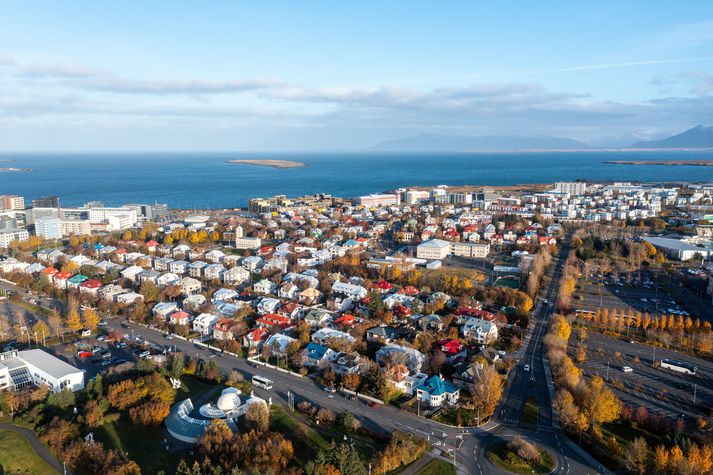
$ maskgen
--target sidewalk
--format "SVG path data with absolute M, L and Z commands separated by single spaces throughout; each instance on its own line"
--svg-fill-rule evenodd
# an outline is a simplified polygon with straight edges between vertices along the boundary
M 32 430 L 12 424 L 4 423 L 0 423 L 0 429 L 10 430 L 21 434 L 29 442 L 40 458 L 41 458 L 59 473 L 63 473 L 63 469 L 62 465 L 39 439 L 35 433 Z M 71 474 L 68 468 L 66 474 Z

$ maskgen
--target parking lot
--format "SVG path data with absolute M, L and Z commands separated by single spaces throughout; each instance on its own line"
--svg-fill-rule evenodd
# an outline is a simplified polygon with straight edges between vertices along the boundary
M 653 282 L 643 275 L 641 280 L 626 281 L 624 277 L 616 279 L 609 277 L 601 280 L 597 277 L 593 277 L 587 282 L 583 279 L 578 280 L 572 303 L 572 308 L 595 312 L 597 308 L 622 309 L 626 311 L 630 308 L 634 311 L 647 312 L 652 315 L 663 314 L 668 314 L 688 316 L 690 314 L 683 305 L 672 298 L 671 294 L 661 289 L 659 285 Z
M 690 421 L 700 416 L 708 416 L 713 405 L 713 363 L 674 351 L 621 340 L 590 331 L 584 343 L 587 347 L 587 357 L 585 362 L 580 364 L 586 377 L 599 376 L 609 380 L 610 386 L 624 403 L 635 408 L 641 405 L 647 407 L 649 413 L 672 419 L 677 419 L 682 416 Z M 695 377 L 660 368 L 652 364 L 653 360 L 658 362 L 663 358 L 689 363 L 697 368 Z M 579 341 L 573 337 L 570 341 L 569 352 L 573 358 Z M 626 366 L 632 368 L 632 372 L 625 372 L 621 369 Z

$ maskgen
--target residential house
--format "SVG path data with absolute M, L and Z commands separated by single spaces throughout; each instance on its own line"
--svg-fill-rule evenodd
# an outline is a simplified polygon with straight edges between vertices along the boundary
M 315 288 L 310 287 L 300 292 L 298 296 L 299 303 L 303 303 L 306 305 L 312 305 L 316 304 L 320 302 L 322 297 L 322 293 Z
M 218 249 L 214 249 L 209 251 L 205 254 L 206 261 L 207 260 L 213 263 L 220 263 L 224 260 L 225 256 L 225 253 Z
M 169 271 L 176 274 L 181 275 L 185 274 L 188 270 L 190 263 L 184 260 L 176 260 L 169 263 Z
M 277 290 L 277 287 L 275 283 L 267 279 L 263 279 L 253 285 L 253 290 L 257 293 L 265 295 L 271 294 L 275 294 Z
M 188 296 L 197 293 L 201 291 L 202 285 L 200 281 L 194 278 L 190 277 L 184 277 L 180 282 L 181 292 L 184 296 Z
M 225 272 L 225 268 L 220 264 L 209 264 L 203 271 L 203 275 L 206 280 L 220 280 L 223 272 Z
M 52 277 L 52 282 L 55 287 L 62 289 L 67 289 L 67 282 L 72 275 L 71 273 L 65 271 L 61 271 L 56 273 Z
M 237 285 L 241 284 L 246 281 L 250 278 L 250 273 L 242 267 L 234 266 L 222 273 L 222 278 L 224 283 L 231 285 Z
M 335 293 L 342 294 L 353 299 L 359 299 L 363 298 L 367 296 L 367 290 L 363 287 L 359 285 L 348 284 L 341 282 L 335 282 L 332 286 L 332 291 Z
M 443 380 L 439 375 L 434 375 L 415 388 L 416 398 L 432 407 L 439 407 L 445 404 L 455 405 L 459 398 L 459 388 L 450 382 Z
M 124 293 L 129 292 L 128 290 L 116 284 L 110 284 L 102 287 L 99 291 L 100 298 L 109 301 L 115 301 L 117 295 Z
M 191 315 L 184 311 L 179 311 L 172 313 L 169 317 L 169 321 L 175 325 L 188 325 L 191 320 Z
M 158 286 L 162 288 L 167 286 L 174 285 L 180 285 L 181 279 L 177 274 L 168 272 L 163 274 L 158 277 L 156 282 Z
M 311 335 L 312 342 L 324 345 L 330 342 L 338 343 L 340 347 L 344 346 L 345 347 L 354 343 L 356 339 L 348 333 L 326 327 L 317 331 Z
M 139 283 L 143 283 L 149 281 L 157 285 L 158 279 L 161 274 L 160 272 L 153 269 L 146 269 L 141 272 L 137 274 L 136 279 Z
M 260 327 L 254 329 L 246 334 L 243 338 L 243 345 L 247 347 L 249 354 L 255 354 L 261 351 L 264 341 L 268 338 L 269 332 L 268 328 Z
M 461 330 L 464 337 L 468 338 L 479 344 L 489 344 L 497 340 L 498 336 L 498 331 L 497 327 L 493 321 L 491 321 L 473 317 L 468 319 L 463 325 Z
M 341 352 L 334 356 L 332 364 L 332 368 L 335 373 L 342 376 L 346 374 L 355 374 L 360 372 L 362 363 L 360 354 L 353 352 L 351 353 Z
M 79 287 L 80 293 L 86 293 L 94 296 L 98 296 L 100 290 L 103 285 L 101 281 L 94 279 L 89 279 L 81 283 Z
M 156 317 L 160 318 L 165 321 L 168 320 L 169 315 L 180 310 L 180 308 L 178 304 L 174 302 L 161 302 L 154 305 L 152 309 L 152 314 Z
M 121 271 L 120 273 L 122 277 L 136 283 L 138 274 L 144 271 L 143 267 L 132 265 Z
M 201 260 L 197 260 L 190 263 L 188 267 L 188 273 L 190 277 L 197 278 L 203 278 L 203 271 L 209 264 L 206 262 Z
M 127 293 L 122 293 L 115 296 L 116 302 L 121 304 L 130 305 L 143 300 L 143 295 L 135 292 L 125 292 Z
M 297 342 L 297 340 L 286 335 L 280 333 L 271 335 L 265 342 L 263 346 L 269 348 L 270 355 L 281 357 L 286 355 L 288 348 L 293 342 Z
M 258 256 L 248 256 L 243 259 L 241 263 L 242 267 L 247 270 L 251 272 L 256 271 L 263 266 L 263 259 Z
M 428 377 L 425 373 L 418 373 L 411 375 L 407 366 L 400 364 L 395 364 L 384 369 L 384 375 L 388 383 L 389 383 L 398 390 L 409 395 L 413 395 L 414 388 L 418 387 L 424 383 Z
M 311 367 L 321 369 L 325 368 L 337 354 L 330 348 L 324 345 L 312 342 L 307 344 L 307 345 L 303 351 L 302 357 L 303 365 L 307 367 Z
M 312 308 L 303 319 L 313 328 L 321 328 L 325 326 L 330 322 L 332 318 L 332 314 L 328 311 L 322 308 Z
M 278 297 L 293 300 L 297 298 L 299 294 L 300 290 L 295 284 L 289 282 L 281 285 L 278 292 Z
M 160 272 L 168 272 L 170 263 L 174 261 L 174 259 L 169 257 L 160 257 L 155 259 L 154 260 L 153 265 L 154 269 Z
M 262 315 L 276 313 L 280 305 L 280 300 L 275 298 L 268 297 L 264 297 L 258 302 L 257 307 L 257 312 Z
M 235 298 L 238 297 L 238 293 L 234 289 L 221 288 L 214 292 L 212 299 L 213 302 L 222 301 L 230 301 Z
M 221 318 L 216 321 L 212 328 L 213 332 L 213 338 L 217 340 L 230 340 L 234 339 L 232 328 L 238 323 L 235 320 L 227 318 Z
M 411 373 L 419 373 L 426 359 L 425 355 L 416 349 L 391 343 L 384 346 L 377 351 L 375 355 L 375 359 L 378 364 L 383 365 L 395 362 L 406 365 Z

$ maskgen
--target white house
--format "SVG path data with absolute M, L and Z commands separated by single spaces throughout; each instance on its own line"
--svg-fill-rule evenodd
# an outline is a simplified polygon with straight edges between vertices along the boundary
M 277 289 L 276 284 L 271 281 L 267 279 L 263 279 L 253 285 L 253 289 L 256 293 L 265 294 L 263 295 L 271 294 L 275 294 Z
M 496 325 L 491 321 L 473 317 L 465 321 L 462 330 L 463 337 L 469 338 L 479 344 L 485 344 L 493 342 L 498 339 L 498 330 Z
M 66 388 L 72 391 L 78 391 L 84 388 L 84 372 L 43 350 L 36 349 L 22 351 L 14 350 L 0 354 L 0 390 L 7 389 L 20 390 L 33 385 L 38 386 L 44 385 L 48 386 L 54 391 L 60 391 Z
M 363 287 L 359 285 L 348 284 L 341 282 L 335 282 L 332 286 L 332 291 L 335 293 L 339 293 L 356 300 L 363 298 L 367 296 L 367 290 Z
M 250 278 L 250 273 L 242 267 L 236 266 L 224 271 L 221 277 L 224 283 L 231 285 L 237 285 L 242 283 L 246 281 Z
M 188 296 L 200 292 L 202 285 L 200 281 L 194 278 L 190 277 L 184 277 L 180 282 L 181 292 L 184 296 Z

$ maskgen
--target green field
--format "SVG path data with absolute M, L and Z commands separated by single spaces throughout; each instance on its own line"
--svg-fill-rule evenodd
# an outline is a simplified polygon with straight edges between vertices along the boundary
M 456 471 L 453 465 L 444 461 L 440 459 L 433 459 L 420 470 L 418 471 L 416 475 L 455 475 Z
M 514 289 L 520 289 L 520 284 L 519 280 L 511 278 L 507 278 L 501 277 L 496 280 L 493 285 L 495 287 L 506 287 Z
M 42 459 L 38 455 L 24 436 L 19 433 L 9 430 L 4 430 L 0 429 L 0 466 L 3 474 L 29 473 L 34 474 L 54 474 L 59 473 Z
M 503 442 L 492 447 L 488 450 L 487 455 L 488 460 L 496 466 L 511 473 L 526 475 L 533 473 L 538 474 L 546 474 L 552 471 L 555 467 L 555 462 L 551 455 L 545 450 L 540 449 L 540 462 L 535 465 L 521 458 L 507 447 L 507 443 Z
M 314 458 L 321 449 L 327 449 L 333 439 L 337 443 L 343 442 L 344 432 L 339 428 L 332 426 L 316 425 L 297 413 L 287 411 L 276 405 L 272 405 L 270 409 L 271 413 L 271 430 L 281 433 L 294 444 L 294 457 L 295 465 L 302 466 Z M 347 436 L 354 441 L 356 448 L 363 460 L 369 461 L 381 448 L 379 442 L 362 434 L 349 433 Z

